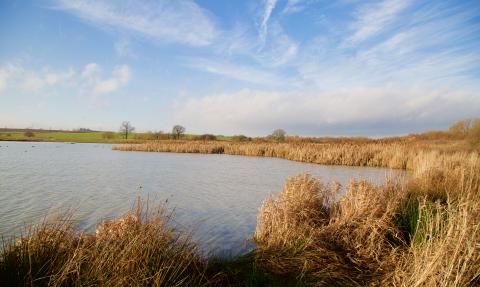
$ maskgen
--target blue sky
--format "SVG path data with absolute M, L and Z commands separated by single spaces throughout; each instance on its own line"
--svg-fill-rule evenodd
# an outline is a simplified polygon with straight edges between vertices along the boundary
M 264 135 L 276 128 L 284 128 L 289 134 L 310 135 L 360 135 L 379 136 L 446 128 L 452 121 L 480 115 L 480 1 L 442 1 L 400 0 L 359 1 L 351 0 L 329 1 L 312 0 L 218 1 L 127 1 L 87 0 L 13 1 L 0 1 L 0 126 L 69 129 L 82 127 L 104 130 L 117 130 L 122 121 L 129 119 L 138 131 L 157 130 L 169 131 L 174 124 L 183 124 L 192 133 Z

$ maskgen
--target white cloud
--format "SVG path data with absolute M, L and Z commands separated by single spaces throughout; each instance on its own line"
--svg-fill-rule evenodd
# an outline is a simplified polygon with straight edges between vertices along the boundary
M 100 66 L 96 63 L 88 63 L 84 68 L 81 75 L 82 78 L 88 80 L 92 80 L 96 79 L 99 75 L 100 71 Z
M 299 50 L 299 44 L 286 35 L 278 22 L 274 22 L 271 28 L 270 39 L 269 43 L 266 43 L 261 52 L 257 52 L 251 56 L 265 66 L 275 67 L 280 66 L 286 64 L 296 57 Z
M 30 72 L 25 75 L 24 80 L 22 84 L 22 89 L 26 91 L 34 92 L 39 90 L 43 88 L 45 85 L 45 83 L 42 78 L 41 78 L 34 72 Z
M 64 72 L 59 73 L 51 72 L 47 72 L 45 75 L 44 80 L 46 84 L 51 86 L 56 84 L 59 83 L 66 81 L 70 79 L 75 75 L 75 71 L 71 68 L 70 69 Z
M 268 22 L 273 10 L 276 6 L 277 0 L 265 0 L 265 5 L 261 16 L 260 29 L 259 34 L 260 40 L 263 44 L 265 42 L 268 31 Z
M 237 55 L 246 55 L 251 56 L 252 52 L 256 49 L 258 40 L 257 36 L 253 37 L 251 32 L 245 24 L 236 23 L 232 29 L 221 34 L 215 46 L 217 52 L 228 56 Z
M 300 12 L 304 10 L 305 6 L 301 5 L 302 2 L 304 2 L 304 0 L 287 0 L 287 3 L 284 8 L 282 12 L 282 13 L 287 14 L 292 13 L 296 13 Z
M 465 25 L 477 15 L 476 11 L 453 10 L 457 12 L 441 7 L 428 7 L 427 11 L 418 8 L 417 14 L 402 16 L 402 25 L 390 30 L 382 37 L 366 45 L 362 45 L 353 51 L 349 48 L 345 49 L 334 37 L 324 36 L 304 44 L 303 49 L 294 63 L 300 76 L 304 81 L 304 85 L 311 84 L 317 89 L 326 90 L 332 90 L 355 86 L 362 86 L 397 85 L 410 86 L 416 83 L 427 83 L 432 87 L 447 82 L 451 87 L 456 86 L 459 90 L 468 85 L 478 87 L 478 82 L 470 73 L 480 66 L 480 54 L 472 52 L 480 49 L 479 43 L 475 40 L 480 32 L 480 25 Z M 419 14 L 424 18 L 423 22 L 418 19 Z
M 92 89 L 92 95 L 96 96 L 101 94 L 105 94 L 114 92 L 128 84 L 130 77 L 130 68 L 126 65 L 123 65 L 115 67 L 110 78 L 105 80 L 97 80 Z
M 259 84 L 278 84 L 282 81 L 276 75 L 270 72 L 257 68 L 235 64 L 227 62 L 209 60 L 207 59 L 191 59 L 187 61 L 186 65 L 190 67 L 198 70 L 205 71 L 210 73 L 219 75 L 238 80 Z
M 75 71 L 71 68 L 65 71 L 55 72 L 45 69 L 41 72 L 33 71 L 24 71 L 20 76 L 22 79 L 21 88 L 26 91 L 33 92 L 37 92 L 46 87 L 53 87 L 53 86 L 65 83 L 71 80 L 75 75 Z
M 8 83 L 10 81 L 14 81 L 16 76 L 22 73 L 24 71 L 23 70 L 19 65 L 11 63 L 8 63 L 2 67 L 0 67 L 0 92 L 1 92 L 7 89 Z
M 411 4 L 412 0 L 383 0 L 383 1 L 362 5 L 357 11 L 355 15 L 355 21 L 352 26 L 353 31 L 354 29 L 353 35 L 348 38 L 347 42 L 355 44 L 363 41 L 378 34 L 384 30 L 397 19 L 398 14 L 402 12 Z
M 175 107 L 176 121 L 183 123 L 192 130 L 201 130 L 208 126 L 211 132 L 229 134 L 236 133 L 265 134 L 276 128 L 281 127 L 301 134 L 318 135 L 333 133 L 339 134 L 346 133 L 354 134 L 364 128 L 375 124 L 377 129 L 388 128 L 385 132 L 396 133 L 402 124 L 410 124 L 422 129 L 422 123 L 428 124 L 437 123 L 448 123 L 463 116 L 470 116 L 480 113 L 480 99 L 473 93 L 465 91 L 453 91 L 447 88 L 434 90 L 421 87 L 413 87 L 409 89 L 402 89 L 398 87 L 388 88 L 353 88 L 341 91 L 317 93 L 290 93 L 244 90 L 236 93 L 207 96 L 202 98 L 190 98 L 184 101 L 177 103 Z M 349 126 L 347 130 L 341 129 Z
M 56 0 L 56 9 L 65 10 L 89 22 L 99 25 L 113 27 L 125 31 L 136 33 L 144 37 L 157 41 L 169 43 L 180 43 L 195 46 L 202 46 L 211 44 L 217 33 L 215 26 L 208 13 L 191 0 L 176 1 L 143 1 L 125 0 L 119 1 L 97 0 Z
M 53 70 L 47 67 L 39 69 L 26 68 L 19 64 L 8 64 L 0 68 L 0 91 L 7 89 L 7 77 L 8 79 L 8 88 L 13 91 L 46 94 L 50 94 L 61 87 L 69 89 L 68 94 L 77 92 L 80 94 L 87 94 L 94 96 L 115 92 L 129 83 L 131 76 L 131 72 L 129 66 L 125 65 L 119 65 L 114 67 L 109 78 L 102 78 L 102 68 L 96 63 L 89 63 L 78 73 L 72 68 L 65 70 Z

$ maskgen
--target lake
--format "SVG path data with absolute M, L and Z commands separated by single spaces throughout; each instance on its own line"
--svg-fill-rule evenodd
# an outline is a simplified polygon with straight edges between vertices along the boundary
M 404 175 L 404 171 L 377 168 L 328 166 L 295 162 L 281 159 L 220 155 L 132 152 L 113 151 L 110 144 L 84 144 L 21 142 L 0 142 L 0 235 L 8 237 L 18 233 L 26 226 L 37 223 L 48 214 L 67 208 L 74 209 L 80 228 L 90 230 L 102 219 L 107 219 L 120 215 L 130 208 L 138 196 L 149 200 L 150 205 L 168 200 L 168 207 L 175 211 L 175 224 L 193 232 L 193 238 L 203 252 L 210 252 L 220 255 L 232 255 L 247 251 L 252 245 L 245 240 L 252 236 L 255 229 L 257 211 L 263 200 L 271 194 L 280 192 L 287 177 L 305 173 L 319 177 L 325 182 L 337 181 L 344 186 L 353 178 L 367 179 L 379 184 L 384 183 L 387 176 Z

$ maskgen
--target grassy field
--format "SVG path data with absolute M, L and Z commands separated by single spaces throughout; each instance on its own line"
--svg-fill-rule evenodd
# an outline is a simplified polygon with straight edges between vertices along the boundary
M 88 143 L 135 143 L 149 141 L 159 137 L 163 140 L 168 140 L 171 136 L 167 134 L 162 134 L 158 137 L 156 134 L 147 132 L 145 133 L 131 133 L 128 140 L 125 140 L 123 133 L 103 132 L 81 132 L 59 131 L 38 130 L 32 131 L 32 134 L 26 134 L 27 130 L 16 130 L 0 129 L 0 141 L 36 141 L 65 142 Z M 182 136 L 182 140 L 198 140 L 201 136 L 190 134 L 186 134 Z M 216 141 L 227 141 L 231 140 L 231 137 L 221 136 L 215 136 Z
M 123 138 L 121 134 L 117 133 L 113 133 L 107 137 L 101 132 L 87 132 L 89 133 L 79 132 L 34 132 L 32 136 L 26 136 L 24 132 L 0 132 L 0 141 L 45 141 L 58 142 L 99 143 L 126 143 L 127 141 Z M 130 141 L 134 141 L 134 137 Z
M 326 143 L 298 140 L 281 143 L 265 142 L 171 141 L 151 141 L 138 145 L 125 145 L 114 148 L 128 151 L 220 153 L 276 157 L 312 163 L 387 167 L 411 170 L 411 176 L 405 181 L 391 179 L 381 187 L 360 179 L 353 179 L 344 196 L 337 201 L 338 186 L 307 175 L 294 176 L 286 181 L 283 191 L 266 199 L 259 209 L 255 233 L 253 237 L 256 247 L 252 252 L 238 257 L 225 259 L 200 257 L 185 231 L 177 230 L 171 222 L 171 215 L 163 205 L 158 209 L 146 208 L 140 201 L 135 209 L 115 220 L 100 222 L 95 234 L 85 234 L 75 229 L 69 217 L 57 221 L 47 222 L 31 230 L 20 239 L 3 244 L 0 259 L 0 277 L 8 285 L 71 286 L 91 285 L 112 286 L 395 286 L 409 287 L 414 286 L 480 286 L 480 154 L 474 142 L 461 138 L 438 139 L 436 135 L 434 140 L 420 137 L 377 140 L 337 140 Z

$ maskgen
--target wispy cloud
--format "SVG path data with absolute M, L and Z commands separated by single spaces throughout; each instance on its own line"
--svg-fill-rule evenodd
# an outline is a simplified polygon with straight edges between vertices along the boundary
M 142 36 L 156 41 L 170 43 L 180 43 L 195 46 L 203 46 L 211 44 L 217 33 L 213 22 L 205 11 L 194 2 L 189 0 L 179 1 L 145 1 L 123 0 L 119 1 L 97 0 L 55 0 L 55 8 L 69 12 L 91 23 L 103 26 L 107 26 L 138 34 Z
M 266 39 L 268 31 L 268 22 L 277 2 L 277 0 L 265 0 L 265 3 L 263 8 L 261 17 L 260 26 L 259 36 L 261 43 L 264 43 Z
M 354 44 L 361 42 L 382 32 L 397 19 L 398 15 L 406 9 L 411 4 L 412 0 L 381 0 L 383 1 L 366 4 L 359 7 L 354 16 L 355 20 L 352 25 L 353 35 L 350 36 L 347 41 Z
M 357 46 L 352 54 L 352 47 L 345 48 L 334 38 L 327 36 L 320 37 L 306 44 L 295 64 L 300 75 L 306 82 L 314 83 L 316 87 L 323 89 L 332 89 L 358 85 L 369 86 L 380 86 L 392 83 L 407 86 L 417 83 L 427 83 L 433 87 L 440 83 L 448 81 L 462 88 L 466 81 L 475 82 L 471 72 L 480 66 L 480 55 L 472 52 L 480 48 L 480 44 L 476 40 L 480 31 L 480 24 L 465 24 L 473 20 L 478 14 L 475 10 L 470 11 L 464 7 L 452 11 L 452 7 L 433 7 L 429 6 L 417 8 L 415 14 L 402 16 L 402 25 L 398 25 L 393 29 L 386 29 L 384 34 L 381 38 L 364 45 Z M 420 14 L 424 20 L 419 19 Z
M 336 29 L 334 35 L 327 33 L 300 45 L 285 32 L 279 19 L 268 20 L 268 39 L 260 51 L 244 45 L 250 51 L 245 54 L 256 64 L 247 66 L 235 61 L 225 62 L 200 60 L 189 65 L 194 68 L 234 79 L 266 86 L 271 92 L 250 89 L 242 90 L 236 93 L 217 94 L 199 98 L 189 98 L 186 104 L 176 107 L 178 120 L 198 129 L 208 126 L 217 132 L 254 131 L 259 134 L 263 134 L 273 127 L 291 128 L 305 134 L 368 132 L 383 129 L 380 134 L 400 132 L 401 126 L 433 126 L 444 125 L 461 117 L 471 116 L 480 113 L 480 100 L 477 91 L 480 86 L 473 73 L 480 65 L 480 54 L 472 52 L 479 49 L 478 36 L 480 25 L 472 20 L 479 16 L 477 10 L 469 10 L 467 6 L 454 7 L 441 5 L 412 7 L 412 1 L 383 1 L 376 4 L 365 4 L 361 3 L 350 26 L 344 31 Z M 286 92 L 271 83 L 283 83 L 291 92 Z M 269 18 L 274 6 L 265 5 L 265 11 Z M 238 39 L 251 39 L 244 29 Z M 409 14 L 403 13 L 410 8 L 416 13 Z M 370 131 L 360 130 L 368 126 L 373 127 Z M 278 72 L 286 69 L 288 75 Z M 345 39 L 349 40 L 349 45 L 345 46 Z M 396 130 L 388 130 L 396 125 Z
M 280 78 L 273 73 L 256 68 L 234 63 L 210 60 L 208 59 L 197 58 L 195 59 L 190 59 L 186 62 L 186 66 L 199 70 L 207 72 L 242 81 L 258 84 L 272 85 L 277 84 L 281 82 Z
M 270 41 L 264 45 L 262 51 L 252 54 L 252 57 L 260 63 L 261 65 L 271 67 L 276 67 L 281 66 L 288 63 L 296 57 L 299 51 L 299 44 L 288 36 L 283 30 L 281 26 L 278 22 L 274 22 L 271 26 Z
M 305 5 L 302 5 L 305 0 L 287 0 L 287 2 L 282 12 L 282 13 L 286 14 L 293 13 L 297 13 L 302 11 L 305 9 Z

